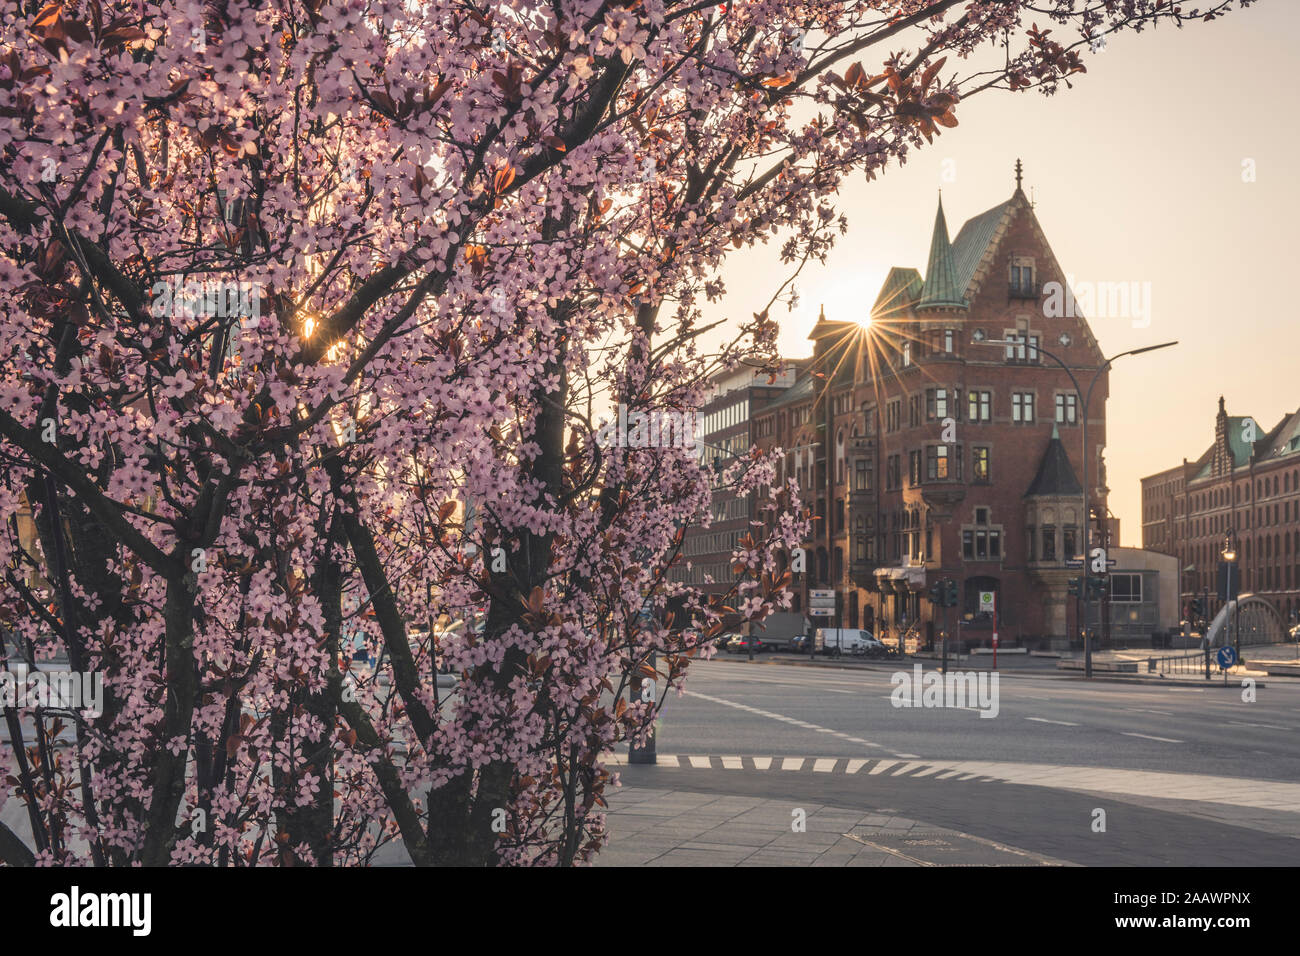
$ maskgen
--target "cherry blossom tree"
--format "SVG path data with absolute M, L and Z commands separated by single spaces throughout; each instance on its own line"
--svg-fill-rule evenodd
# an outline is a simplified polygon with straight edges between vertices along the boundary
M 823 256 L 847 226 L 834 197 L 846 175 L 874 176 L 956 123 L 962 100 L 987 89 L 1051 92 L 1074 81 L 1105 34 L 1221 15 L 1231 0 L 1196 9 L 1159 0 L 983 0 L 693 3 L 672 0 L 177 2 L 84 0 L 59 4 L 7 3 L 0 35 L 0 335 L 0 659 L 36 667 L 56 656 L 105 679 L 104 710 L 6 708 L 0 860 L 12 864 L 362 865 L 395 840 L 416 864 L 571 864 L 589 860 L 604 841 L 605 752 L 642 734 L 729 617 L 757 620 L 790 602 L 777 554 L 797 548 L 809 525 L 794 485 L 777 479 L 779 454 L 747 454 L 716 476 L 688 441 L 601 441 L 601 423 L 618 407 L 679 422 L 705 399 L 709 375 L 746 364 L 777 370 L 771 309 L 733 323 L 723 345 L 702 310 L 727 292 L 720 270 L 729 251 L 778 238 L 791 272 Z M 725 596 L 678 581 L 685 528 L 707 522 L 715 482 L 768 503 L 735 553 Z

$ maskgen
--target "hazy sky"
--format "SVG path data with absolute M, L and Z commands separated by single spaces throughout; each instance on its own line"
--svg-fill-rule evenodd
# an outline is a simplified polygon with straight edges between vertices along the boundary
M 1107 459 L 1112 511 L 1122 519 L 1123 544 L 1140 545 L 1140 477 L 1197 457 L 1212 443 L 1218 395 L 1225 395 L 1229 414 L 1253 416 L 1267 430 L 1300 405 L 1299 264 L 1292 260 L 1295 243 L 1285 231 L 1300 212 L 1300 138 L 1295 125 L 1300 84 L 1291 47 L 1300 33 L 1300 0 L 1265 0 L 1216 22 L 1109 37 L 1105 52 L 1085 56 L 1088 73 L 1053 97 L 988 91 L 957 106 L 959 124 L 870 184 L 857 176 L 838 197 L 851 226 L 824 267 L 809 265 L 796 283 L 801 301 L 793 313 L 778 305 L 783 355 L 809 355 L 807 335 L 823 302 L 829 320 L 856 318 L 870 308 L 890 265 L 925 267 L 939 187 L 952 236 L 965 220 L 1007 199 L 1014 190 L 1013 163 L 1021 158 L 1040 222 L 1062 269 L 1079 280 L 1151 283 L 1151 325 L 1134 329 L 1132 319 L 1088 319 L 1106 355 L 1177 338 L 1178 347 L 1119 360 L 1111 371 Z M 747 316 L 767 302 L 780 268 L 776 243 L 732 256 L 723 274 L 731 292 L 708 316 Z M 1255 182 L 1243 182 L 1243 160 L 1254 160 Z

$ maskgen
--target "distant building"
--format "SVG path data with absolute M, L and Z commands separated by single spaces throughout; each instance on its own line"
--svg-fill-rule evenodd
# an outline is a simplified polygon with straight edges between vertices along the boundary
M 1268 431 L 1249 416 L 1229 416 L 1220 396 L 1213 443 L 1199 458 L 1141 479 L 1143 547 L 1177 556 L 1181 572 L 1181 596 L 1184 609 L 1193 598 L 1208 594 L 1211 613 L 1217 612 L 1216 575 L 1228 537 L 1234 537 L 1242 592 L 1266 599 L 1289 625 L 1300 617 L 1300 410 L 1286 415 Z

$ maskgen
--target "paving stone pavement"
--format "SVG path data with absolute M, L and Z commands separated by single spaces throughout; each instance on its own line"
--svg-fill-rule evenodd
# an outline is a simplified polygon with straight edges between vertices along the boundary
M 866 812 L 810 803 L 795 808 L 791 802 L 624 785 L 608 794 L 610 843 L 598 856 L 595 866 L 828 866 L 1065 865 L 1069 863 L 945 828 L 932 826 L 901 816 L 890 807 Z M 804 829 L 797 832 L 795 809 L 804 811 Z

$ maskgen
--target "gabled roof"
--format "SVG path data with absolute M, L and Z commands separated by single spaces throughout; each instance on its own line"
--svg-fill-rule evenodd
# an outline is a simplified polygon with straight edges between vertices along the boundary
M 1244 423 L 1251 420 L 1251 416 L 1227 416 L 1226 432 L 1233 470 L 1248 466 L 1255 444 L 1246 441 L 1243 437 L 1246 431 Z M 1210 476 L 1214 463 L 1214 447 L 1213 443 L 1203 458 L 1203 464 L 1192 479 L 1193 481 Z
M 976 272 L 1003 224 L 1009 217 L 1022 194 L 1018 191 L 1010 199 L 967 221 L 959 231 L 955 240 L 949 241 L 945 217 L 941 201 L 937 212 L 925 280 L 914 268 L 892 267 L 872 308 L 872 318 L 905 313 L 911 309 L 933 306 L 968 307 L 971 288 Z
M 978 268 L 995 236 L 1002 221 L 1015 205 L 1015 196 L 967 221 L 960 230 L 953 245 L 953 255 L 957 282 L 963 296 L 969 293 L 971 283 Z
M 1041 459 L 1037 473 L 1024 497 L 1045 496 L 1082 496 L 1082 487 L 1074 472 L 1056 427 L 1054 426 L 1052 435 Z
M 953 248 L 950 244 L 942 202 L 940 197 L 935 220 L 926 275 L 917 308 L 942 307 L 968 307 L 965 297 L 965 284 L 960 284 L 954 260 Z

